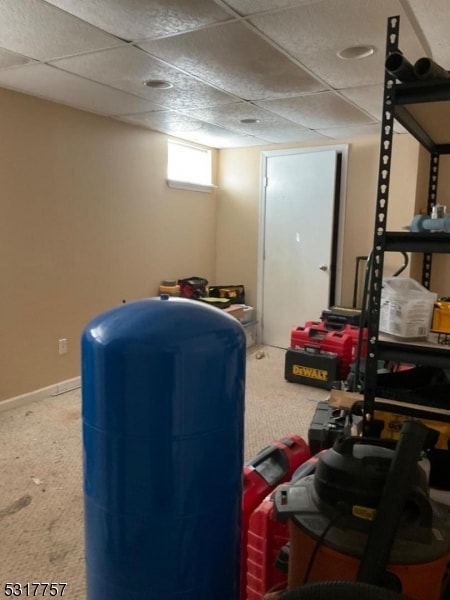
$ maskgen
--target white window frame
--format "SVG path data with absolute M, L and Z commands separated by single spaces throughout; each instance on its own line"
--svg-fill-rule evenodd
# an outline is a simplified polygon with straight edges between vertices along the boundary
M 170 188 L 183 189 L 193 191 L 197 191 L 211 193 L 217 186 L 211 183 L 212 175 L 212 152 L 210 149 L 181 141 L 169 139 L 167 148 L 168 154 L 168 160 L 167 167 L 168 175 L 166 180 L 167 184 Z M 204 177 L 206 182 L 201 182 L 200 177 L 197 181 L 193 180 L 190 180 L 182 175 L 178 178 L 176 173 L 171 172 L 172 177 L 169 177 L 170 159 L 170 150 L 171 146 L 187 150 L 191 149 L 199 156 L 204 153 L 205 163 L 204 168 L 209 171 L 209 178 Z M 205 179 L 209 179 L 208 183 Z

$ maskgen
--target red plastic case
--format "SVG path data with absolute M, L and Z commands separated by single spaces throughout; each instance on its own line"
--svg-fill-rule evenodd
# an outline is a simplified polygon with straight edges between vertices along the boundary
M 286 574 L 276 567 L 276 562 L 281 549 L 287 542 L 289 538 L 289 530 L 288 523 L 276 522 L 274 514 L 273 500 L 268 495 L 253 513 L 250 518 L 247 549 L 246 600 L 260 600 L 268 590 L 288 579 Z
M 291 348 L 304 350 L 311 349 L 321 350 L 321 352 L 334 353 L 339 357 L 339 379 L 345 379 L 350 370 L 350 366 L 353 361 L 354 352 L 353 348 L 354 344 L 351 336 L 343 331 L 330 331 L 321 326 L 317 327 L 300 326 L 291 330 Z
M 304 327 L 324 329 L 328 331 L 337 331 L 349 335 L 352 339 L 352 360 L 356 359 L 358 343 L 360 332 L 360 327 L 350 323 L 335 323 L 324 320 L 320 320 L 318 321 L 309 321 L 305 322 Z M 361 358 L 366 357 L 367 349 L 368 328 L 364 327 L 362 331 L 362 341 L 360 355 Z
M 250 516 L 247 540 L 247 552 L 246 595 L 240 595 L 246 600 L 261 600 L 265 593 L 287 580 L 287 573 L 285 573 L 276 566 L 277 559 L 283 546 L 289 541 L 289 527 L 287 522 L 278 522 L 275 517 L 274 506 L 272 499 L 273 490 L 259 505 Z M 296 480 L 313 473 L 322 451 L 304 462 L 294 471 L 291 480 Z
M 279 484 L 290 480 L 295 470 L 312 456 L 307 442 L 294 433 L 273 443 L 259 452 L 251 461 L 244 466 L 243 481 L 242 511 L 241 530 L 241 600 L 246 599 L 247 543 L 248 528 L 251 515 L 264 499 Z

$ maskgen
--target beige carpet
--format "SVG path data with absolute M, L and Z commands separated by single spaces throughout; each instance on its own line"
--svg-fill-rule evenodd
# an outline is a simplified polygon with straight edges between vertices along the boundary
M 81 445 L 80 392 L 76 391 L 34 402 L 22 407 L 0 412 L 0 598 L 5 582 L 67 582 L 64 595 L 69 600 L 85 600 L 83 537 L 83 497 L 81 467 Z M 249 460 L 264 446 L 290 433 L 296 433 L 307 439 L 307 431 L 317 403 L 329 396 L 326 390 L 289 383 L 284 380 L 284 351 L 273 348 L 263 348 L 264 358 L 257 359 L 254 351 L 249 351 L 247 360 L 245 460 Z

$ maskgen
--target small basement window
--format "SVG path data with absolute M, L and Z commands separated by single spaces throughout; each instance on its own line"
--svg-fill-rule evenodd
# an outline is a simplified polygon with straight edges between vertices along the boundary
M 212 183 L 212 155 L 211 150 L 175 141 L 168 140 L 168 160 L 167 183 L 169 187 L 198 191 L 211 192 L 215 187 Z

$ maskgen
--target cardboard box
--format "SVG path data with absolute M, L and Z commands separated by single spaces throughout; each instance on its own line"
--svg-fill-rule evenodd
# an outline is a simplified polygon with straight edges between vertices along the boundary
M 285 356 L 285 379 L 288 381 L 327 389 L 331 389 L 333 384 L 338 378 L 339 358 L 337 354 L 329 352 L 312 352 L 289 348 Z

